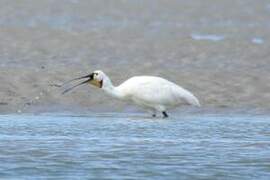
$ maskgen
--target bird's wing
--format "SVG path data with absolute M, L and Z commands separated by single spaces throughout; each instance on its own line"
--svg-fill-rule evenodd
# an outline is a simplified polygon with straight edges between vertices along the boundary
M 185 89 L 167 80 L 162 78 L 156 77 L 140 76 L 142 77 L 135 77 L 130 79 L 123 83 L 120 87 L 122 87 L 122 91 L 126 93 L 126 95 L 136 99 L 137 100 L 142 101 L 148 104 L 160 104 L 172 106 L 182 103 L 197 105 L 199 106 L 199 102 L 195 96 L 191 93 Z
M 170 82 L 161 78 L 155 77 L 149 77 L 144 76 L 140 77 L 135 77 L 126 81 L 120 86 L 123 92 L 124 92 L 129 96 L 137 100 L 142 101 L 148 104 L 171 104 L 175 102 L 175 96 L 172 91 Z

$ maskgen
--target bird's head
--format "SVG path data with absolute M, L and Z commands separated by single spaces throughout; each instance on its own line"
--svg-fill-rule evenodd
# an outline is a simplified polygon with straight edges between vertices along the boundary
M 88 75 L 73 79 L 63 84 L 66 84 L 76 80 L 86 79 L 86 80 L 76 85 L 71 87 L 71 88 L 66 89 L 63 93 L 64 94 L 68 92 L 78 86 L 89 83 L 90 84 L 95 86 L 99 88 L 103 88 L 104 82 L 104 81 L 108 80 L 108 78 L 105 73 L 99 70 L 94 71 L 93 73 L 89 74 Z
M 97 70 L 95 71 L 94 72 L 90 74 L 89 83 L 99 88 L 102 88 L 103 86 L 103 80 L 104 80 L 106 76 L 105 73 L 101 72 L 103 71 Z

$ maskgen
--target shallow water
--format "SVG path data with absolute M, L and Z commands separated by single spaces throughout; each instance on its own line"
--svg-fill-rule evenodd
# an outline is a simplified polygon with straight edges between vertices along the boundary
M 195 34 L 194 33 L 191 35 L 192 39 L 197 40 L 203 40 L 216 41 L 220 41 L 225 39 L 225 38 L 224 36 L 216 35 L 209 35 L 211 34 L 207 35 Z
M 175 116 L 168 119 L 152 119 L 140 114 L 101 114 L 77 116 L 78 115 L 49 114 L 45 115 L 0 115 L 0 178 L 53 178 L 74 179 L 103 178 L 122 179 L 126 178 L 137 179 L 163 178 L 176 179 L 229 179 L 268 179 L 270 174 L 270 118 L 266 116 L 217 115 L 213 114 Z

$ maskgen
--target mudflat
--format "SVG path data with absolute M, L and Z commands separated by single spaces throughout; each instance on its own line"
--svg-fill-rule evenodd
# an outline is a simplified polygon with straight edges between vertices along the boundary
M 166 1 L 157 0 L 141 1 L 107 1 L 103 0 L 89 1 L 72 0 L 44 1 L 27 0 L 0 1 L 0 113 L 31 112 L 84 109 L 101 109 L 107 111 L 125 108 L 130 108 L 126 104 L 112 99 L 96 88 L 86 86 L 66 95 L 61 95 L 63 89 L 56 86 L 67 80 L 89 73 L 94 70 L 101 69 L 108 74 L 116 86 L 129 77 L 140 75 L 152 75 L 161 76 L 176 83 L 193 92 L 200 100 L 203 107 L 216 108 L 249 108 L 270 109 L 270 64 L 270 43 L 269 30 L 270 4 L 267 0 L 257 1 L 245 0 L 195 1 L 174 0 Z

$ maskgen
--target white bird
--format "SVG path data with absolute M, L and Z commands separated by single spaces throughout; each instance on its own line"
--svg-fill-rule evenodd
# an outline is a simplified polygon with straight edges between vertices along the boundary
M 137 105 L 142 107 L 149 112 L 151 112 L 153 117 L 155 117 L 157 112 L 162 113 L 164 118 L 168 117 L 167 110 L 185 104 L 189 105 L 200 106 L 199 100 L 189 91 L 179 86 L 174 83 L 160 77 L 152 76 L 136 76 L 129 79 L 124 82 L 120 85 L 116 87 L 113 85 L 110 79 L 103 71 L 97 70 L 90 74 L 85 76 L 73 79 L 63 84 L 72 82 L 72 81 L 86 78 L 88 79 L 72 87 L 65 90 L 63 94 L 69 91 L 82 84 L 89 83 L 105 91 L 105 92 L 113 97 L 135 103 Z

